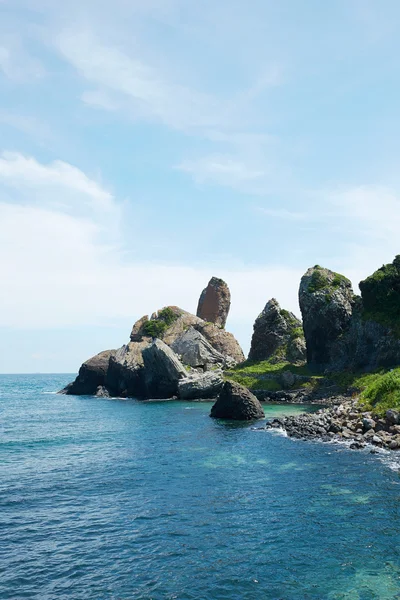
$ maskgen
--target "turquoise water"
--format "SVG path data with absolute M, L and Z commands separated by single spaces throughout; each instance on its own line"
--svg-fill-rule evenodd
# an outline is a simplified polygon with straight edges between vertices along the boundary
M 400 480 L 387 459 L 333 445 L 295 441 L 272 432 L 258 431 L 251 427 L 217 422 L 209 418 L 210 403 L 141 403 L 134 401 L 60 396 L 48 393 L 61 388 L 72 378 L 66 375 L 0 376 L 0 599 L 81 600 L 176 599 L 223 600 L 400 599 Z M 296 408 L 269 407 L 266 411 L 270 417 Z

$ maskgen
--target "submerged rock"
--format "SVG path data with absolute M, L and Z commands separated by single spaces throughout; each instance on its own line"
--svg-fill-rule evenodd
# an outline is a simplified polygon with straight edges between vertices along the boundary
M 243 421 L 261 419 L 265 418 L 264 411 L 258 399 L 245 387 L 233 381 L 226 381 L 217 399 L 216 403 L 212 407 L 210 416 L 214 418 L 219 418 L 233 420 L 239 420 Z
M 224 382 L 221 371 L 210 371 L 200 375 L 195 375 L 182 379 L 178 383 L 178 394 L 179 398 L 184 400 L 203 399 L 211 399 L 216 398 L 222 388 Z
M 230 291 L 228 285 L 221 279 L 214 277 L 212 277 L 208 285 L 203 291 L 200 297 L 197 310 L 197 316 L 206 322 L 210 322 L 220 327 L 224 328 L 226 323 L 230 308 L 231 300 Z
M 105 385 L 106 376 L 108 369 L 110 359 L 115 355 L 116 350 L 107 350 L 98 354 L 84 362 L 80 368 L 78 375 L 74 382 L 71 383 L 59 393 L 71 395 L 92 395 L 96 394 L 98 388 Z
M 249 360 L 254 361 L 270 360 L 273 362 L 279 362 L 286 361 L 295 363 L 305 361 L 306 357 L 306 351 L 304 335 L 301 321 L 296 318 L 294 314 L 281 308 L 277 300 L 273 298 L 266 305 L 262 312 L 255 321 L 249 356 Z

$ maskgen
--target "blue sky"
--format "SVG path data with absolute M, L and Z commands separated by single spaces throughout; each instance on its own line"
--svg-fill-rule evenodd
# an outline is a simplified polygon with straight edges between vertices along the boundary
M 297 314 L 298 279 L 308 267 L 318 263 L 348 275 L 355 283 L 400 252 L 400 149 L 400 39 L 398 33 L 400 3 L 390 0 L 275 1 L 263 0 L 131 0 L 0 0 L 0 372 L 74 372 L 83 360 L 101 350 L 125 344 L 134 320 L 170 303 L 195 312 L 198 296 L 212 275 L 225 278 L 232 290 L 232 307 L 228 325 L 247 351 L 255 318 L 272 295 Z

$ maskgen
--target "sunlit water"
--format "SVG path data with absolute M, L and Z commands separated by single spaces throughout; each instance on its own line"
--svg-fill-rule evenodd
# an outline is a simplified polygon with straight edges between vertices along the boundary
M 338 599 L 400 599 L 400 478 L 386 462 L 366 452 L 355 452 L 339 446 L 291 440 L 279 434 L 210 419 L 210 403 L 155 403 L 60 396 L 48 393 L 63 387 L 72 377 L 63 375 L 39 375 L 31 376 L 0 376 L 0 600 L 25 598 L 84 600 L 173 599 L 226 600 L 269 599 L 275 600 Z M 300 411 L 301 407 L 267 407 L 267 416 Z

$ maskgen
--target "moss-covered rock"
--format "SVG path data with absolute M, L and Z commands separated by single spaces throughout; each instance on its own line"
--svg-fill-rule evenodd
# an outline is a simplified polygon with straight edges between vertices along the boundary
M 249 356 L 249 361 L 262 361 L 269 360 L 276 363 L 284 361 L 296 363 L 304 362 L 306 358 L 304 334 L 301 321 L 295 317 L 293 313 L 281 308 L 277 300 L 273 298 L 266 305 L 263 311 L 257 318 L 254 324 L 250 351 Z
M 332 355 L 337 339 L 347 331 L 350 326 L 355 299 L 350 280 L 342 275 L 317 265 L 308 270 L 301 280 L 299 292 L 300 307 L 303 319 L 303 326 L 307 349 L 307 362 L 315 368 L 324 368 L 332 362 Z
M 400 338 L 400 255 L 397 255 L 392 263 L 384 265 L 370 276 L 359 283 L 363 304 L 363 315 L 364 319 L 374 321 L 388 327 L 392 328 L 395 334 Z

